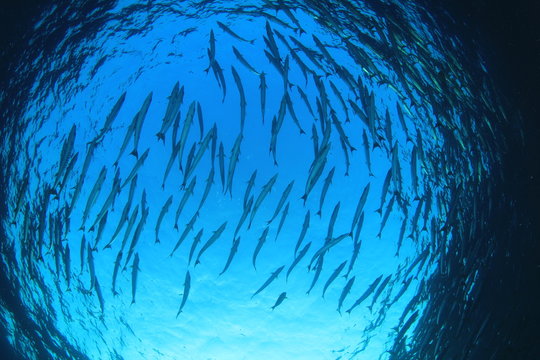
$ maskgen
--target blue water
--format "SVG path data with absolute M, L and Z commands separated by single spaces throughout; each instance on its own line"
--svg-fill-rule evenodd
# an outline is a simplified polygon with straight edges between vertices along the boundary
M 453 240 L 452 230 L 464 214 L 456 214 L 456 198 L 464 198 L 488 178 L 497 176 L 496 130 L 503 117 L 486 84 L 482 95 L 467 71 L 484 73 L 480 58 L 463 63 L 458 38 L 448 38 L 413 5 L 392 5 L 385 21 L 374 4 L 302 3 L 286 12 L 284 3 L 186 2 L 181 3 L 120 1 L 105 13 L 90 32 L 71 24 L 56 47 L 22 65 L 38 69 L 19 124 L 7 129 L 19 137 L 11 146 L 22 150 L 10 166 L 9 212 L 3 219 L 13 251 L 14 275 L 21 284 L 19 299 L 37 323 L 48 321 L 46 348 L 54 354 L 54 344 L 71 344 L 72 349 L 53 358 L 80 358 L 101 359 L 387 359 L 411 347 L 413 330 L 427 303 L 427 281 L 450 267 L 444 260 Z M 125 135 L 149 93 L 153 96 L 139 133 L 138 158 L 148 149 L 148 156 L 138 170 L 129 215 L 138 206 L 133 227 L 129 235 L 121 215 L 128 200 L 131 182 L 122 187 L 112 203 L 104 207 L 117 171 L 122 185 L 139 159 L 132 155 L 136 135 L 132 135 L 125 151 L 118 156 Z M 257 211 L 249 228 L 250 216 L 233 236 L 244 210 L 245 189 L 254 170 L 253 204 L 273 175 L 277 180 Z M 329 151 L 321 174 L 303 202 L 316 159 L 312 128 L 317 130 L 319 151 L 324 142 L 322 126 L 330 126 Z M 4 324 L 10 331 L 10 342 L 29 358 L 38 358 L 32 342 L 4 310 Z M 177 125 L 172 121 L 162 141 L 157 138 L 176 82 L 184 92 Z M 202 122 L 196 109 L 184 146 L 162 187 L 166 167 L 193 104 L 200 104 Z M 288 60 L 288 83 L 266 56 L 267 25 L 275 38 L 283 68 Z M 271 134 L 286 92 L 304 134 L 300 132 L 288 107 L 276 138 L 275 161 L 271 149 Z M 195 155 L 215 125 L 215 159 L 212 155 L 212 140 L 189 176 L 184 180 L 192 146 Z M 71 170 L 60 170 L 66 184 L 55 181 L 72 126 L 77 131 L 67 160 L 77 155 Z M 324 253 L 322 270 L 311 291 L 317 251 L 337 237 L 352 232 Z M 266 104 L 262 118 L 260 76 L 249 70 L 233 53 L 233 45 L 256 71 L 266 73 Z M 60 9 L 52 9 L 35 28 L 36 38 L 53 30 Z M 211 31 L 215 36 L 215 60 L 223 71 L 227 94 L 212 68 L 209 53 Z M 84 222 L 85 207 L 102 168 L 106 171 L 104 182 Z M 360 224 L 350 229 L 358 202 L 368 183 L 369 191 Z M 125 99 L 110 128 L 102 132 L 108 114 L 125 91 Z M 246 99 L 245 124 L 241 129 L 241 97 L 232 69 L 237 70 Z M 346 312 L 380 275 L 383 280 L 360 305 Z M 226 229 L 194 264 L 202 247 L 223 223 Z M 175 222 L 178 205 L 195 177 L 195 188 Z M 323 183 L 332 169 L 333 178 L 318 216 Z M 293 181 L 292 190 L 275 218 L 270 222 L 284 190 Z M 212 168 L 214 180 L 203 207 L 196 214 Z M 336 268 L 346 260 L 344 268 L 322 296 L 324 285 Z M 286 279 L 286 275 L 297 254 L 309 243 L 309 250 Z M 253 267 L 253 252 L 266 228 L 268 235 Z M 307 211 L 311 220 L 302 244 L 297 243 Z M 96 240 L 102 207 L 108 211 L 101 238 Z M 220 175 L 219 145 L 224 144 L 224 185 Z M 160 211 L 171 195 L 173 200 L 156 231 Z M 283 265 L 280 275 L 254 297 L 258 289 Z M 237 238 L 239 247 L 226 271 L 222 272 Z M 295 52 L 312 72 L 306 76 L 291 52 Z M 120 250 L 121 263 L 112 293 L 113 272 Z M 241 133 L 239 159 L 234 166 L 234 145 Z M 340 204 L 330 237 L 327 232 L 336 204 Z M 247 41 L 240 40 L 218 26 L 218 20 Z M 380 199 L 388 171 L 391 176 L 387 195 Z M 193 240 L 202 229 L 202 235 L 189 263 Z M 347 42 L 361 49 L 355 59 L 347 49 Z M 91 245 L 95 280 L 91 274 L 87 245 Z M 119 221 L 125 226 L 107 249 Z M 78 180 L 83 179 L 79 198 L 72 201 Z M 313 110 L 312 115 L 297 89 L 303 90 Z M 325 125 L 317 108 L 317 100 L 324 104 Z M 313 52 L 314 62 L 291 37 Z M 95 143 L 86 174 L 82 165 Z M 365 131 L 371 165 L 369 169 L 363 137 Z M 172 251 L 185 230 L 188 234 L 176 250 Z M 354 111 L 352 102 L 365 113 L 364 119 Z M 335 64 L 344 67 L 351 77 L 342 75 Z M 136 257 L 139 261 L 136 282 L 133 276 Z M 330 58 L 316 45 L 319 38 Z M 345 101 L 346 112 L 331 83 Z M 284 291 L 287 297 L 278 306 L 276 302 Z M 470 117 L 490 111 L 490 117 Z M 283 34 L 292 51 L 276 34 Z M 229 191 L 225 191 L 229 175 L 232 179 Z M 140 237 L 133 236 L 140 222 Z M 342 144 L 347 138 L 354 150 Z M 132 243 L 132 257 L 125 261 Z M 403 124 L 399 119 L 398 106 L 403 114 Z M 355 244 L 360 250 L 353 261 Z M 144 207 L 149 212 L 141 222 Z M 342 291 L 352 283 L 349 294 Z

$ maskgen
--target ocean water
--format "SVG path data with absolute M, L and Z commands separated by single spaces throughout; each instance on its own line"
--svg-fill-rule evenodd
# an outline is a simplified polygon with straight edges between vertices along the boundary
M 90 8 L 75 4 L 53 6 L 39 18 L 16 70 L 19 75 L 3 95 L 6 119 L 1 157 L 6 205 L 1 220 L 5 236 L 1 256 L 15 306 L 2 304 L 2 322 L 9 341 L 25 359 L 324 359 L 487 358 L 480 337 L 496 332 L 494 311 L 472 316 L 485 288 L 486 265 L 502 250 L 486 226 L 504 211 L 494 195 L 500 180 L 508 118 L 480 52 L 471 55 L 458 36 L 448 32 L 429 11 L 420 5 L 373 1 L 296 2 L 120 1 Z

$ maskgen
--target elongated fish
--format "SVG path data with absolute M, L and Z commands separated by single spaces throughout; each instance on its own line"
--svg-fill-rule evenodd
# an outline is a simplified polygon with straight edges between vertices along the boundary
M 94 274 L 94 286 L 98 300 L 100 305 L 101 313 L 105 312 L 104 311 L 104 305 L 105 307 L 104 299 L 102 294 L 100 285 L 98 280 L 96 276 Z
M 212 245 L 217 241 L 225 229 L 227 225 L 227 221 L 226 221 L 222 224 L 221 224 L 219 228 L 215 231 L 213 233 L 209 240 L 206 242 L 199 252 L 196 261 L 195 265 L 199 264 L 200 263 L 200 259 L 203 253 Z
M 127 183 L 130 182 L 137 173 L 139 169 L 144 163 L 147 157 L 149 152 L 149 147 L 138 159 L 127 178 L 124 181 L 121 187 L 122 188 L 124 188 Z
M 331 248 L 339 243 L 344 239 L 351 236 L 351 234 L 349 233 L 345 233 L 335 238 L 328 239 L 322 247 L 313 255 L 309 265 L 309 268 L 311 268 L 314 261 L 318 258 L 322 258 L 326 252 L 330 250 Z
M 125 264 L 123 270 L 125 270 L 129 261 L 140 238 L 143 229 L 147 219 L 149 211 L 147 207 L 142 207 L 142 212 L 141 217 L 133 235 L 129 250 L 127 255 Z
M 76 128 L 75 124 L 73 124 L 67 139 L 64 141 L 61 152 L 60 156 L 60 160 L 58 166 L 58 170 L 54 181 L 55 187 L 59 182 L 61 177 L 69 163 L 69 159 L 71 158 L 75 140 L 76 132 Z
M 121 249 L 117 254 L 115 262 L 114 267 L 112 278 L 112 292 L 114 296 L 118 295 L 118 293 L 116 290 L 116 281 L 118 272 L 120 268 L 120 264 L 122 259 L 123 253 Z
M 253 44 L 255 40 L 249 40 L 242 37 L 237 34 L 226 25 L 223 23 L 219 21 L 217 21 L 218 26 L 225 32 L 237 39 L 241 41 L 247 42 L 251 44 Z
M 99 132 L 97 136 L 92 140 L 93 143 L 98 144 L 101 142 L 104 136 L 111 128 L 112 124 L 116 118 L 125 100 L 126 96 L 126 92 L 123 92 L 116 102 L 111 110 L 107 116 L 104 124 L 102 128 Z
M 310 211 L 309 209 L 306 213 L 300 234 L 295 247 L 295 251 L 294 253 L 296 254 L 303 240 L 304 239 L 310 224 Z
M 81 230 L 84 230 L 85 223 L 90 211 L 95 203 L 100 192 L 104 181 L 106 176 L 106 168 L 107 167 L 103 166 L 94 184 L 87 200 L 82 220 Z
M 383 275 L 381 275 L 373 281 L 364 292 L 346 312 L 350 314 L 351 311 L 360 304 L 371 295 L 382 279 Z
M 270 276 L 258 290 L 253 294 L 251 298 L 252 298 L 258 294 L 272 283 L 279 275 L 284 268 L 285 266 L 285 264 L 274 271 Z
M 225 184 L 224 167 L 224 157 L 225 159 L 223 144 L 224 143 L 220 142 L 218 153 L 219 166 L 220 174 L 221 181 L 222 185 L 223 192 L 225 192 L 225 188 L 226 182 Z
M 254 170 L 248 181 L 244 195 L 243 206 L 245 210 L 247 203 L 250 197 L 251 191 L 255 183 L 256 176 L 257 174 L 257 170 Z
M 324 298 L 325 293 L 328 288 L 333 281 L 337 278 L 345 266 L 347 262 L 348 261 L 344 261 L 336 268 L 328 279 L 324 286 L 322 296 Z
M 278 177 L 278 174 L 275 174 L 263 187 L 260 194 L 259 195 L 256 200 L 251 213 L 249 222 L 248 229 L 252 226 L 251 225 L 256 213 L 263 201 L 271 190 Z
M 90 228 L 92 232 L 96 225 L 107 213 L 110 207 L 112 207 L 116 196 L 117 196 L 120 191 L 120 185 L 119 170 L 117 169 L 110 192 L 106 199 L 93 224 Z
M 241 113 L 240 120 L 240 129 L 241 133 L 243 132 L 246 114 L 246 100 L 243 86 L 240 77 L 237 72 L 233 65 L 232 67 L 231 65 L 231 70 L 236 84 L 239 92 L 240 104 L 240 109 Z
M 187 113 L 184 122 L 180 136 L 179 143 L 178 157 L 180 164 L 180 168 L 182 171 L 182 164 L 183 152 L 188 136 L 189 132 L 195 113 L 196 105 L 196 101 L 193 101 L 190 105 Z
M 253 254 L 252 258 L 252 262 L 255 269 L 256 269 L 256 261 L 257 257 L 265 242 L 269 231 L 269 227 L 266 227 L 261 235 L 258 240 L 258 242 Z
M 184 289 L 182 297 L 182 301 L 179 309 L 177 313 L 176 318 L 178 317 L 178 316 L 182 311 L 185 305 L 189 295 L 191 284 L 191 277 L 188 269 L 185 278 L 184 285 Z
M 338 302 L 338 306 L 337 310 L 340 314 L 341 316 L 341 309 L 344 301 L 346 297 L 350 292 L 355 280 L 355 276 L 354 276 L 350 279 L 349 279 L 342 291 Z
M 164 217 L 169 210 L 170 207 L 172 203 L 173 197 L 171 194 L 164 204 L 161 210 L 156 223 L 155 230 L 156 239 L 155 237 L 155 243 L 160 243 L 159 237 L 158 237 L 160 225 Z
M 135 299 L 137 284 L 138 271 L 140 270 L 139 265 L 139 257 L 138 253 L 135 253 L 135 256 L 132 265 L 132 299 L 131 304 L 135 303 Z
M 219 276 L 226 272 L 232 262 L 233 259 L 238 250 L 238 248 L 240 241 L 240 237 L 237 237 L 233 242 L 228 258 L 224 267 L 222 271 L 220 272 Z
M 169 256 L 172 257 L 174 253 L 187 237 L 189 233 L 193 230 L 196 220 L 199 214 L 200 213 L 196 212 L 189 221 L 186 225 L 183 231 Z
M 253 66 L 249 64 L 242 54 L 240 53 L 236 47 L 232 46 L 233 52 L 236 57 L 246 68 L 252 72 L 257 75 L 261 75 Z
M 260 91 L 261 113 L 262 117 L 262 123 L 264 124 L 265 115 L 266 99 L 266 91 L 267 87 L 266 82 L 266 74 L 262 71 L 259 76 L 260 78 L 260 83 L 259 87 Z
M 236 139 L 231 152 L 231 156 L 229 161 L 229 165 L 227 177 L 227 181 L 226 192 L 227 190 L 232 198 L 232 189 L 234 173 L 239 159 L 240 151 L 240 146 L 243 139 L 243 135 L 241 131 Z
M 324 181 L 324 184 L 322 189 L 321 192 L 319 204 L 319 209 L 317 213 L 321 218 L 321 215 L 322 208 L 326 195 L 326 194 L 332 181 L 335 169 L 335 167 L 332 167 Z
M 387 174 L 383 183 L 381 194 L 381 198 L 380 207 L 375 211 L 377 212 L 381 215 L 382 215 L 382 211 L 388 191 L 390 184 L 392 173 L 392 169 L 390 168 L 387 173 Z
M 372 168 L 371 163 L 370 150 L 369 141 L 365 130 L 364 128 L 362 135 L 364 148 L 364 152 L 367 166 L 368 166 L 369 176 L 373 176 Z
M 322 271 L 323 266 L 324 262 L 324 257 L 320 256 L 322 257 L 319 257 L 317 263 L 314 276 L 311 284 L 310 287 L 306 293 L 307 294 L 309 295 L 311 291 L 314 287 L 318 280 Z
M 391 274 L 385 278 L 379 286 L 374 294 L 372 301 L 372 302 L 368 307 L 369 310 L 372 311 L 373 307 L 377 300 L 380 295 L 389 282 L 392 276 Z
M 201 229 L 195 236 L 191 247 L 189 255 L 188 264 L 190 264 L 194 253 L 196 249 L 196 248 L 200 242 L 203 232 L 204 229 Z
M 236 237 L 241 227 L 245 221 L 248 215 L 251 210 L 253 202 L 253 195 L 248 201 L 247 205 L 243 208 L 243 211 L 241 216 L 239 220 L 236 228 L 234 232 L 233 238 L 237 238 Z
M 281 197 L 276 208 L 272 217 L 267 223 L 271 223 L 275 218 L 278 214 L 285 203 L 292 189 L 294 184 L 294 180 L 293 179 L 287 186 L 283 192 Z
M 286 275 L 286 279 L 287 281 L 290 274 L 295 267 L 301 260 L 303 258 L 304 258 L 310 247 L 312 243 L 310 242 L 309 242 L 300 251 L 293 261 L 291 265 L 290 265 Z
M 158 139 L 164 141 L 166 132 L 172 124 L 179 110 L 181 104 L 183 100 L 183 91 L 180 91 L 178 80 L 174 86 L 168 99 L 169 99 L 167 107 L 166 112 L 162 120 L 162 124 L 161 128 L 156 135 Z
M 133 141 L 134 148 L 130 154 L 138 158 L 138 145 L 142 128 L 143 123 L 146 117 L 150 104 L 152 100 L 153 93 L 151 92 L 147 96 L 141 108 L 138 112 L 136 116 L 136 120 L 134 130 L 134 143 Z
M 283 210 L 282 215 L 279 222 L 275 237 L 275 241 L 277 241 L 277 238 L 284 224 L 286 218 L 288 214 L 289 208 L 289 203 L 288 201 Z
M 359 219 L 362 212 L 368 196 L 370 188 L 370 183 L 368 183 L 364 188 L 360 197 L 354 214 L 353 219 L 351 226 L 351 233 L 353 232 L 354 228 L 357 224 Z
M 191 165 L 186 166 L 184 177 L 183 184 L 184 186 L 188 178 L 190 177 L 202 158 L 210 144 L 210 141 L 217 135 L 217 131 L 215 125 L 208 132 L 204 138 L 201 142 L 199 147 L 192 160 Z
M 207 178 L 205 182 L 206 182 L 206 185 L 197 210 L 197 212 L 199 212 L 204 204 L 209 194 L 211 188 L 213 184 L 214 174 L 214 168 L 211 168 Z
M 363 211 L 360 217 L 358 228 L 357 226 L 353 240 L 353 249 L 349 266 L 348 270 L 344 277 L 347 278 L 352 270 L 358 256 L 362 241 L 359 237 L 363 222 L 364 216 L 364 215 Z
M 185 205 L 189 199 L 192 194 L 193 196 L 195 185 L 196 187 L 196 177 L 197 176 L 193 177 L 190 183 L 186 189 L 185 188 L 184 193 L 177 208 L 176 215 L 175 213 L 175 218 L 174 229 L 178 229 L 178 220 L 182 212 Z

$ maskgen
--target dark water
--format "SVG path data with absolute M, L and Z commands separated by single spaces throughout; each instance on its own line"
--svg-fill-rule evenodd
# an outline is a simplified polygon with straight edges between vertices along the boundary
M 526 284 L 534 284 L 539 269 L 528 256 L 533 250 L 533 225 L 519 205 L 518 173 L 510 166 L 525 158 L 522 119 L 494 86 L 488 60 L 477 40 L 457 35 L 451 18 L 418 5 L 386 2 L 133 2 L 48 7 L 36 20 L 10 70 L 9 84 L 3 93 L 2 170 L 4 205 L 2 220 L 2 327 L 8 341 L 23 358 L 304 359 L 534 359 L 534 288 L 526 300 L 515 301 Z

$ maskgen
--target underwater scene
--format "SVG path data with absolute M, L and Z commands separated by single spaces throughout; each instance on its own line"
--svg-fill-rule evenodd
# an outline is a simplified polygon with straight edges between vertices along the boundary
M 504 304 L 513 289 L 499 285 L 513 282 L 500 270 L 518 222 L 509 198 L 498 196 L 503 179 L 502 156 L 511 144 L 520 144 L 522 135 L 493 82 L 481 52 L 471 52 L 467 40 L 449 32 L 440 18 L 420 3 L 393 0 L 273 1 L 118 1 L 89 6 L 81 1 L 52 6 L 37 20 L 7 90 L 2 92 L 3 116 L 1 159 L 3 206 L 1 214 L 3 283 L 11 284 L 0 307 L 1 321 L 9 342 L 24 359 L 265 359 L 521 359 L 508 341 L 496 341 L 505 323 Z

